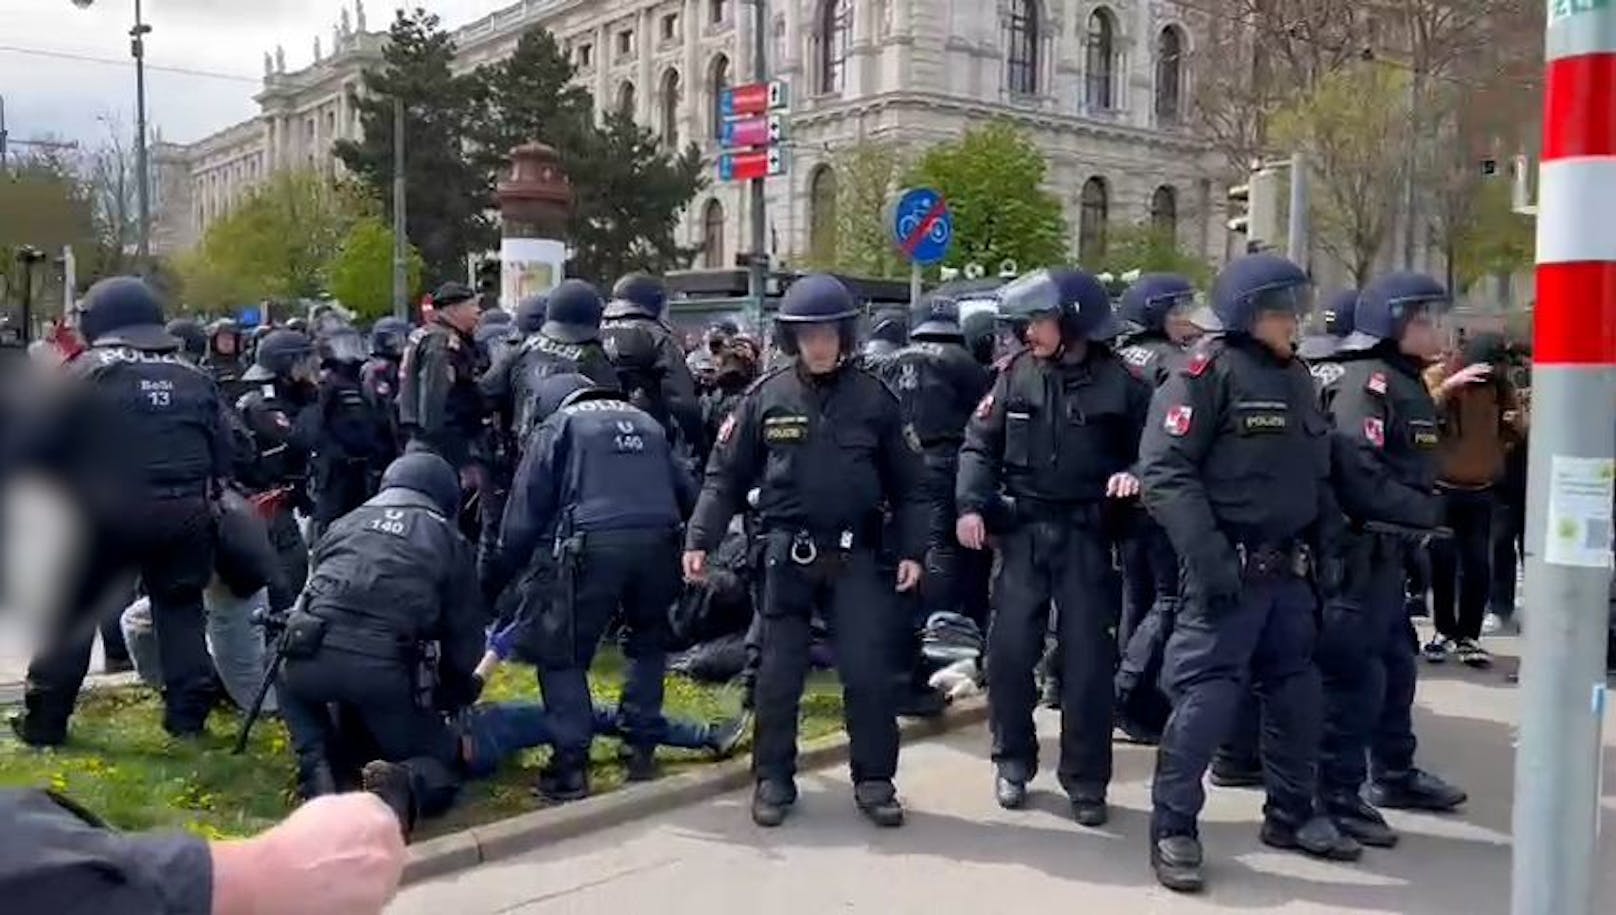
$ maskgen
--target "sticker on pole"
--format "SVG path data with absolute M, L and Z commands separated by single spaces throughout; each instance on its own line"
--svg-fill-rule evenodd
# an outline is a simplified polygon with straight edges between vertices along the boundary
M 929 188 L 906 190 L 893 208 L 891 216 L 891 228 L 893 239 L 900 250 L 912 263 L 924 266 L 938 263 L 945 258 L 951 245 L 953 232 L 952 217 L 940 192 Z
M 1562 566 L 1605 569 L 1612 568 L 1612 509 L 1616 491 L 1616 460 L 1553 455 L 1551 465 L 1544 558 L 1547 563 Z

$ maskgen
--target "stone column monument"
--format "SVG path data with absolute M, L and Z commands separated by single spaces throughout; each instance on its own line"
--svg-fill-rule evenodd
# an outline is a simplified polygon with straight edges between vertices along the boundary
M 568 253 L 565 237 L 567 220 L 573 199 L 572 189 L 554 148 L 533 141 L 511 150 L 511 171 L 498 183 L 496 195 L 502 221 L 501 262 L 501 303 L 512 312 L 525 297 L 550 291 L 562 281 Z

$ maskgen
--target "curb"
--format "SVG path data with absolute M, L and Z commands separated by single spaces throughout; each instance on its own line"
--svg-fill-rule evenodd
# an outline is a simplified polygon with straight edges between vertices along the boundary
M 607 794 L 486 824 L 411 845 L 403 879 L 405 885 L 441 876 L 519 854 L 543 846 L 706 800 L 751 785 L 750 756 L 744 756 L 664 778 L 652 783 L 627 786 Z M 975 697 L 951 706 L 942 716 L 934 719 L 909 719 L 900 721 L 900 736 L 905 743 L 923 740 L 986 721 L 988 708 L 985 698 Z M 818 739 L 802 746 L 798 756 L 799 771 L 827 768 L 848 758 L 849 741 L 845 732 Z

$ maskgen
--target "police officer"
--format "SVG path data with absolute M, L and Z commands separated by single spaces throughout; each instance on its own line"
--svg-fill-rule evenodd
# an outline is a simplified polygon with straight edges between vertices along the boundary
M 548 294 L 535 294 L 523 300 L 518 306 L 513 323 L 519 337 L 524 339 L 539 332 L 546 317 L 548 302 Z
M 229 318 L 221 318 L 211 323 L 207 329 L 207 349 L 204 366 L 220 386 L 221 391 L 227 402 L 232 403 L 249 387 L 241 377 L 250 362 L 245 356 L 242 338 L 237 322 Z
M 702 401 L 704 440 L 709 443 L 716 441 L 717 432 L 758 376 L 761 357 L 757 342 L 748 336 L 737 334 L 728 338 L 715 355 L 713 388 L 703 395 Z
M 548 412 L 527 443 L 502 523 L 498 567 L 504 574 L 532 563 L 541 551 L 553 559 L 555 587 L 524 595 L 525 638 L 551 718 L 554 753 L 538 784 L 542 793 L 556 801 L 586 797 L 593 716 L 587 674 L 599 642 L 620 607 L 625 628 L 624 651 L 630 663 L 619 708 L 632 780 L 647 780 L 655 775 L 654 750 L 668 729 L 662 711 L 669 610 L 680 591 L 678 527 L 695 503 L 695 484 L 676 461 L 661 427 L 652 417 L 623 400 L 621 393 L 577 374 L 557 374 L 543 379 L 536 397 Z
M 632 273 L 619 279 L 605 308 L 602 332 L 607 352 L 619 374 L 624 391 L 632 396 L 639 394 L 642 406 L 662 423 L 672 439 L 675 434 L 682 440 L 675 445 L 696 454 L 702 453 L 701 412 L 695 386 L 682 346 L 664 319 L 668 295 L 662 280 L 643 273 Z
M 351 758 L 357 730 L 374 746 L 379 758 L 401 767 L 366 766 L 366 787 L 390 797 L 405 823 L 446 810 L 458 789 L 459 740 L 442 715 L 474 702 L 482 685 L 472 676 L 483 653 L 485 619 L 475 582 L 471 548 L 454 527 L 461 494 L 456 472 L 434 453 L 414 453 L 396 460 L 384 473 L 379 494 L 333 525 L 313 554 L 313 573 L 303 599 L 287 618 L 284 667 L 278 697 L 298 760 L 298 789 L 305 798 L 352 786 L 358 761 Z M 333 725 L 332 705 L 340 709 L 343 732 Z
M 1466 793 L 1415 767 L 1411 709 L 1415 691 L 1415 639 L 1403 603 L 1404 560 L 1417 541 L 1441 523 L 1441 503 L 1434 489 L 1439 428 L 1437 409 L 1422 379 L 1423 368 L 1441 352 L 1440 312 L 1448 305 L 1448 293 L 1438 282 L 1419 273 L 1395 272 L 1375 278 L 1358 297 L 1353 333 L 1341 342 L 1340 375 L 1325 388 L 1324 397 L 1335 425 L 1337 495 L 1354 533 L 1345 554 L 1343 592 L 1326 601 L 1317 659 L 1324 681 L 1326 715 L 1318 786 L 1324 807 L 1344 832 L 1371 846 L 1390 847 L 1398 837 L 1375 808 L 1361 796 L 1368 756 L 1375 776 L 1369 795 L 1374 804 L 1401 809 L 1450 810 L 1465 801 Z
M 977 362 L 985 367 L 993 365 L 997 357 L 996 348 L 998 339 L 997 310 L 977 309 L 965 316 L 961 322 L 963 344 Z
M 279 329 L 265 336 L 258 346 L 254 365 L 244 374 L 243 380 L 254 385 L 236 405 L 251 439 L 251 452 L 237 455 L 237 480 L 253 497 L 254 504 L 267 519 L 270 539 L 280 560 L 284 581 L 270 581 L 269 596 L 271 607 L 279 611 L 290 607 L 307 575 L 307 549 L 293 510 L 313 511 L 308 485 L 311 457 L 321 434 L 319 363 L 314 343 L 303 332 Z
M 1118 725 L 1133 741 L 1150 744 L 1156 742 L 1169 705 L 1157 687 L 1159 667 L 1177 600 L 1179 570 L 1177 557 L 1165 532 L 1142 511 L 1129 518 L 1132 528 L 1121 547 L 1125 587 L 1121 622 L 1117 630 L 1122 653 L 1115 682 L 1118 702 Z M 1134 373 L 1154 390 L 1168 377 L 1201 332 L 1189 318 L 1196 290 L 1190 280 L 1180 275 L 1159 273 L 1142 275 L 1124 291 L 1119 304 L 1120 315 L 1128 332 L 1127 341 L 1118 354 Z
M 1338 860 L 1355 860 L 1362 847 L 1314 809 L 1321 700 L 1318 674 L 1312 663 L 1316 602 L 1307 575 L 1313 556 L 1330 554 L 1340 537 L 1340 520 L 1330 484 L 1328 421 L 1321 411 L 1306 367 L 1292 355 L 1298 319 L 1307 309 L 1309 281 L 1303 269 L 1276 255 L 1258 254 L 1235 260 L 1220 273 L 1211 292 L 1212 315 L 1202 318 L 1223 335 L 1204 343 L 1156 392 L 1140 447 L 1146 507 L 1168 533 L 1184 567 L 1183 587 L 1162 677 L 1175 703 L 1160 742 L 1153 788 L 1150 859 L 1161 884 L 1176 891 L 1197 891 L 1204 884 L 1197 820 L 1204 801 L 1203 776 L 1215 747 L 1227 732 L 1248 676 L 1262 701 L 1268 798 L 1260 838 L 1267 844 Z
M 188 318 L 178 318 L 168 322 L 164 330 L 179 343 L 178 355 L 195 365 L 202 365 L 207 356 L 209 340 L 206 331 L 196 320 Z
M 601 343 L 602 298 L 592 285 L 582 280 L 570 279 L 562 282 L 548 297 L 524 302 L 522 308 L 528 312 L 529 326 L 535 313 L 542 317 L 537 330 L 494 362 L 479 383 L 485 397 L 499 415 L 504 429 L 517 443 L 523 443 L 541 418 L 537 414 L 537 389 L 544 378 L 558 374 L 583 374 L 596 386 L 618 388 L 618 376 Z
M 886 308 L 877 312 L 872 321 L 869 335 L 861 354 L 867 367 L 878 370 L 907 343 L 909 336 L 909 312 L 900 308 Z
M 65 367 L 69 377 L 81 383 L 82 402 L 75 401 L 52 430 L 52 464 L 76 489 L 91 522 L 85 567 L 52 641 L 34 658 L 28 670 L 24 716 L 12 722 L 21 740 L 33 746 L 61 745 L 89 660 L 96 618 L 106 612 L 107 587 L 131 569 L 139 571 L 152 603 L 164 679 L 164 730 L 179 737 L 200 736 L 212 701 L 212 667 L 204 640 L 202 590 L 212 575 L 214 531 L 212 505 L 219 484 L 230 472 L 230 442 L 217 384 L 175 352 L 179 342 L 166 333 L 158 295 L 138 277 L 114 277 L 97 282 L 85 295 L 79 327 L 91 348 Z
M 316 344 L 322 369 L 315 414 L 310 421 L 317 422 L 311 465 L 312 476 L 313 516 L 316 537 L 338 518 L 356 508 L 374 494 L 381 475 L 395 455 L 395 444 L 391 429 L 390 412 L 380 408 L 364 395 L 362 373 L 365 348 L 362 336 L 350 326 L 334 328 Z
M 811 617 L 817 605 L 831 621 L 851 743 L 851 771 L 858 808 L 878 825 L 899 826 L 904 814 L 892 783 L 898 756 L 892 642 L 903 623 L 889 585 L 876 573 L 883 504 L 892 507 L 896 540 L 887 550 L 899 558 L 896 588 L 903 593 L 919 585 L 926 515 L 919 484 L 919 437 L 904 425 L 896 399 L 880 380 L 852 363 L 857 304 L 839 279 L 813 274 L 793 282 L 782 299 L 777 321 L 780 346 L 792 362 L 760 379 L 720 429 L 702 495 L 688 530 L 683 567 L 688 580 L 704 579 L 708 552 L 716 548 L 753 487 L 759 487 L 759 527 L 765 542 L 766 584 L 759 631 L 762 656 L 756 680 L 753 820 L 761 826 L 779 826 L 795 801 L 796 734 L 799 705 L 807 667 Z
M 510 346 L 516 342 L 512 314 L 499 309 L 484 311 L 480 316 L 474 336 L 483 350 L 483 358 L 490 365 L 497 361 Z
M 923 489 L 930 513 L 926 574 L 920 590 L 923 615 L 916 628 L 923 626 L 925 618 L 936 612 L 963 612 L 985 629 L 987 623 L 986 584 L 989 563 L 980 561 L 985 555 L 975 550 L 962 557 L 953 531 L 957 515 L 954 490 L 965 429 L 973 409 L 986 393 L 993 379 L 966 349 L 954 301 L 932 297 L 919 302 L 913 312 L 909 344 L 890 355 L 881 373 L 896 394 L 905 423 L 914 429 L 922 445 L 924 466 Z
M 487 412 L 478 382 L 485 368 L 474 335 L 479 313 L 475 294 L 463 284 L 449 282 L 440 287 L 433 296 L 433 321 L 413 331 L 401 362 L 398 401 L 400 423 L 411 447 L 428 449 L 447 459 L 475 489 L 487 458 Z
M 1340 358 L 1342 341 L 1354 331 L 1354 322 L 1359 292 L 1356 288 L 1335 291 L 1325 302 L 1323 333 L 1307 335 L 1298 347 L 1298 355 L 1307 362 L 1316 384 L 1321 390 L 1341 376 L 1342 370 Z
M 396 409 L 395 400 L 398 389 L 399 366 L 411 329 L 409 323 L 403 319 L 389 316 L 379 319 L 372 327 L 370 344 L 371 348 L 370 357 L 365 363 L 361 373 L 363 390 L 373 403 Z
M 1112 773 L 1111 739 L 1116 614 L 1120 599 L 1106 499 L 1136 497 L 1139 485 L 1132 471 L 1150 393 L 1105 344 L 1118 330 L 1105 287 L 1094 277 L 1076 269 L 1059 268 L 1026 274 L 998 291 L 1001 313 L 1026 321 L 1025 350 L 1010 360 L 972 416 L 959 461 L 957 537 L 972 551 L 987 547 L 988 518 L 995 517 L 1001 561 L 987 655 L 993 681 L 990 703 L 997 800 L 1006 809 L 1020 808 L 1037 767 L 1038 743 L 1032 715 L 1035 702 L 1034 670 L 1042 651 L 1051 600 L 1058 608 L 1057 647 L 1061 677 L 1062 732 L 1059 777 L 1078 823 L 1096 827 L 1107 821 L 1106 793 Z M 1001 505 L 1007 499 L 1015 506 L 1007 519 Z

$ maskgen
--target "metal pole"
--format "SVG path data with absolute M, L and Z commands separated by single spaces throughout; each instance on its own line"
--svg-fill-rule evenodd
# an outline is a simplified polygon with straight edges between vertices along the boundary
M 749 292 L 755 312 L 754 326 L 761 330 L 763 326 L 766 283 L 769 260 L 766 250 L 766 219 L 765 178 L 760 177 L 750 182 L 750 197 L 752 221 L 751 232 L 751 258 L 749 264 Z M 761 84 L 769 81 L 766 57 L 767 0 L 753 0 L 755 10 L 753 36 L 753 80 Z
M 1309 264 L 1310 242 L 1309 235 L 1310 221 L 1307 165 L 1304 152 L 1292 152 L 1290 159 L 1290 184 L 1287 257 L 1294 263 L 1307 269 Z
M 408 320 L 407 260 L 406 219 L 405 148 L 405 128 L 404 105 L 401 97 L 395 96 L 393 116 L 393 164 L 394 168 L 393 185 L 393 286 L 392 290 L 393 310 L 395 317 Z
M 922 294 L 923 284 L 923 269 L 919 263 L 911 262 L 910 289 L 910 304 L 911 308 L 917 305 Z
M 33 338 L 33 313 L 32 308 L 34 259 L 25 254 L 22 259 L 21 334 L 22 341 L 25 345 L 31 342 Z
M 76 297 L 76 255 L 71 245 L 65 245 L 62 252 L 63 266 L 63 320 L 70 322 Z
M 4 97 L 0 95 L 0 174 L 8 170 L 7 136 L 5 110 L 5 102 Z
M 1410 80 L 1410 135 L 1407 147 L 1405 185 L 1404 189 L 1406 221 L 1403 256 L 1404 269 L 1413 271 L 1415 258 L 1416 216 L 1417 197 L 1416 190 L 1416 173 L 1418 169 L 1418 159 L 1420 120 L 1419 115 L 1421 98 L 1422 72 L 1417 65 Z
M 144 35 L 152 30 L 143 23 L 141 0 L 135 0 L 135 24 L 130 33 L 132 38 L 131 50 L 136 66 L 136 169 L 138 185 L 139 230 L 137 256 L 144 267 L 149 258 L 150 246 L 150 215 L 146 115 L 144 54 Z
M 1546 31 L 1547 73 L 1537 236 L 1537 305 L 1534 317 L 1533 415 L 1530 444 L 1525 595 L 1531 618 L 1525 630 L 1512 828 L 1514 836 L 1511 911 L 1516 915 L 1587 915 L 1603 909 L 1593 898 L 1602 863 L 1598 830 L 1608 594 L 1611 575 L 1611 509 L 1616 469 L 1616 356 L 1606 344 L 1616 332 L 1616 238 L 1605 227 L 1616 198 L 1616 138 L 1608 131 L 1588 131 L 1616 105 L 1616 88 L 1607 77 L 1616 66 L 1616 7 L 1609 4 L 1550 4 Z

